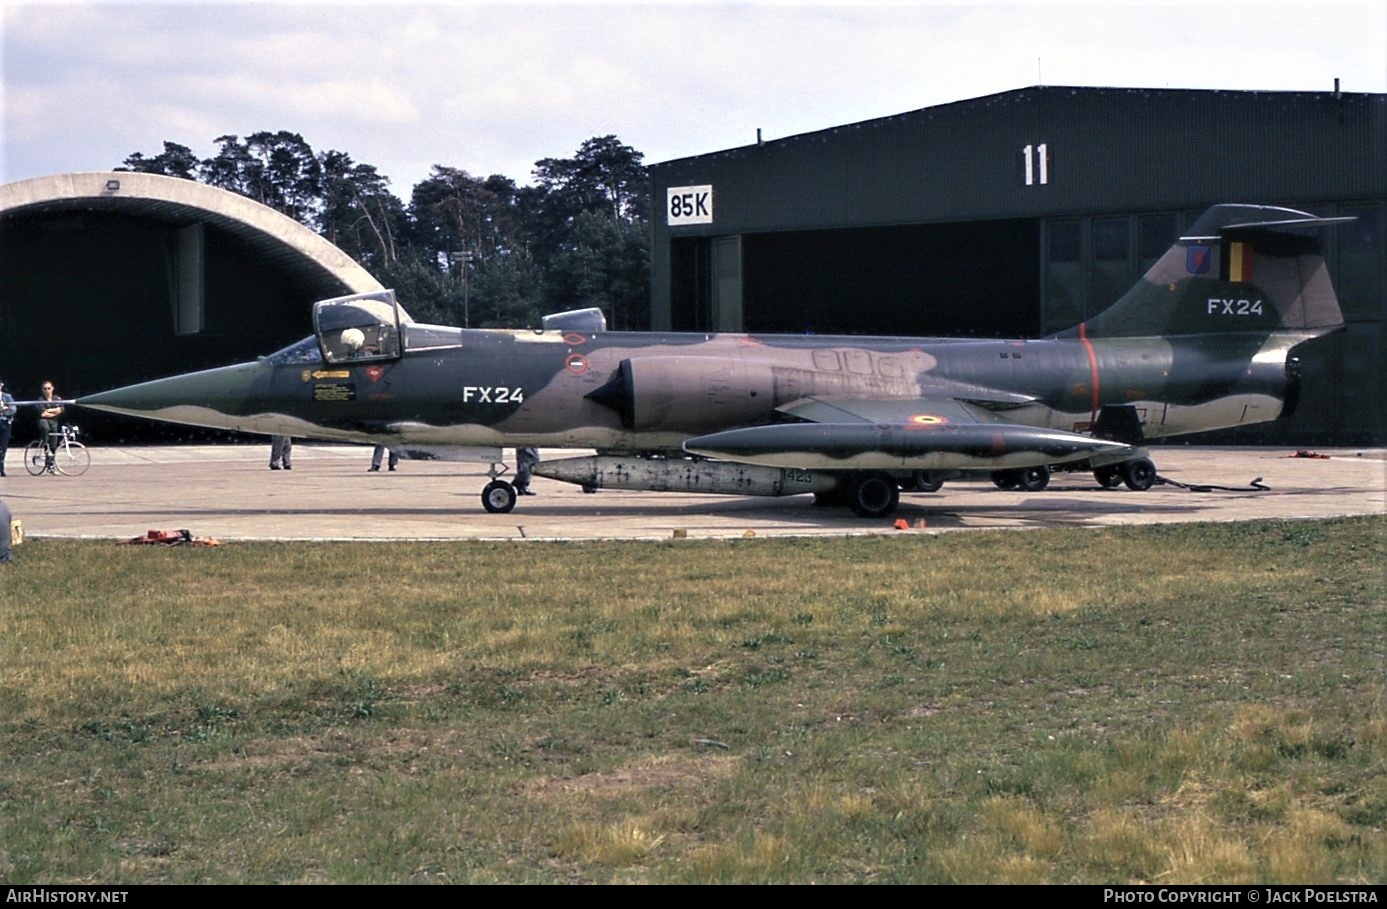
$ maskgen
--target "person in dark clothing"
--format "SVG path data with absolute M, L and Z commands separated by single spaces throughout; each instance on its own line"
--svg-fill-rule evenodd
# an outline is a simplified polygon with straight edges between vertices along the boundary
M 0 477 L 5 476 L 5 460 L 11 437 L 12 422 L 17 410 L 13 397 L 6 389 L 4 382 L 0 379 Z
M 271 439 L 271 450 L 269 466 L 271 470 L 278 470 L 282 468 L 286 470 L 292 469 L 291 464 L 292 438 L 284 435 L 274 435 Z
M 533 491 L 529 489 L 534 467 L 539 461 L 539 455 L 537 449 L 532 447 L 517 448 L 516 472 L 513 486 L 517 495 L 536 495 Z
M 367 469 L 371 472 L 379 472 L 383 457 L 387 449 L 385 445 L 376 445 L 374 449 L 370 467 Z M 389 449 L 388 466 L 388 471 L 395 471 L 399 460 L 399 456 L 396 449 Z
M 47 465 L 50 469 L 53 464 L 53 456 L 56 449 L 55 437 L 61 434 L 61 420 L 64 408 L 52 382 L 46 380 L 41 387 L 43 405 L 40 411 L 38 424 L 41 440 L 47 454 Z

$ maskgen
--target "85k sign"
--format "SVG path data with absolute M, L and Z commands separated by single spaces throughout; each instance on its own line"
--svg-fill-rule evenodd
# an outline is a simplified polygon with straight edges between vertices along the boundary
M 667 225 L 672 226 L 713 223 L 713 185 L 667 187 Z

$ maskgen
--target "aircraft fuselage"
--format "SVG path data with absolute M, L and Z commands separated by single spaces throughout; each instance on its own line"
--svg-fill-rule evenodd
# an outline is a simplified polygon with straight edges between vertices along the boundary
M 1042 489 L 1052 465 L 1091 467 L 1099 484 L 1150 488 L 1156 469 L 1142 449 L 1146 439 L 1272 421 L 1296 398 L 1295 345 L 1343 327 L 1342 316 L 1314 230 L 1344 221 L 1275 207 L 1226 204 L 1209 208 L 1127 293 L 1090 319 L 1048 338 L 1017 341 L 801 335 L 609 333 L 599 311 L 577 311 L 546 318 L 552 330 L 471 330 L 416 324 L 403 314 L 391 291 L 337 298 L 314 305 L 315 335 L 258 362 L 160 380 L 79 399 L 79 404 L 142 417 L 244 431 L 376 444 L 423 455 L 442 447 L 484 448 L 495 461 L 502 447 L 597 448 L 596 456 L 542 464 L 538 473 L 589 487 L 678 488 L 776 495 L 802 490 L 840 497 L 862 516 L 890 513 L 904 484 L 927 491 L 955 472 L 992 471 L 997 484 Z M 516 494 L 494 472 L 482 502 L 490 511 L 510 510 Z
M 919 399 L 942 395 L 959 399 L 978 416 L 1012 424 L 1087 433 L 1105 405 L 1135 407 L 1146 438 L 1274 420 L 1285 398 L 1287 353 L 1302 338 L 1290 333 L 1089 340 L 1051 339 L 1019 341 L 750 335 L 430 329 L 435 341 L 451 334 L 451 344 L 406 350 L 399 359 L 328 363 L 319 358 L 296 362 L 284 352 L 260 361 L 151 382 L 82 400 L 101 409 L 225 429 L 394 445 L 540 446 L 678 452 L 685 439 L 704 432 L 773 422 L 779 409 L 804 399 Z M 924 408 L 918 422 L 952 422 L 949 413 L 932 414 Z

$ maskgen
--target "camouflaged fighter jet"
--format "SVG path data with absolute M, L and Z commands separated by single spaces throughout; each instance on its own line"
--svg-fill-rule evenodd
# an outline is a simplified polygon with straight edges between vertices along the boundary
M 1148 489 L 1157 477 L 1145 440 L 1273 420 L 1294 406 L 1299 376 L 1295 345 L 1342 327 L 1341 313 L 1313 229 L 1341 221 L 1274 206 L 1217 205 L 1204 214 L 1131 290 L 1104 312 L 1072 329 L 1034 341 L 610 332 L 594 309 L 548 317 L 542 330 L 473 330 L 414 323 L 388 292 L 337 298 L 315 304 L 313 336 L 257 361 L 154 381 L 77 399 L 85 407 L 198 426 L 389 446 L 410 456 L 439 456 L 491 461 L 491 480 L 481 495 L 488 512 L 508 512 L 517 493 L 502 477 L 501 447 L 596 448 L 596 454 L 540 462 L 537 475 L 593 487 L 777 496 L 808 492 L 867 517 L 892 513 L 902 489 L 932 491 L 948 478 L 983 471 L 1004 488 L 1043 489 L 1052 467 L 1091 469 L 1101 485 Z

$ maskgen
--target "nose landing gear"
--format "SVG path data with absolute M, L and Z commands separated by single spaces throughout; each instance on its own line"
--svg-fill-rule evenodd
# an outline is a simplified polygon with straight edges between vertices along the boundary
M 516 489 L 510 482 L 500 479 L 501 475 L 507 470 L 506 465 L 493 462 L 487 474 L 492 479 L 484 488 L 481 495 L 482 507 L 489 513 L 509 513 L 515 506 L 518 496 Z
M 481 495 L 482 504 L 485 510 L 490 513 L 507 513 L 514 509 L 517 499 L 517 494 L 513 485 L 503 480 L 496 479 L 488 483 Z

